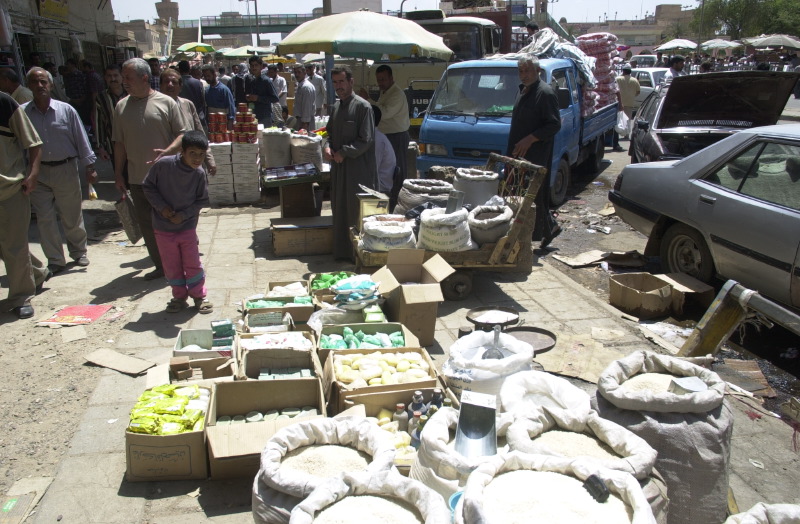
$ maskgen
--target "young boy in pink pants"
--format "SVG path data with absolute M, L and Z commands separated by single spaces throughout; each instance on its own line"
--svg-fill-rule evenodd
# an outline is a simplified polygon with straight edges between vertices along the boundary
M 200 259 L 196 229 L 201 208 L 209 205 L 206 175 L 202 166 L 209 146 L 205 135 L 199 131 L 189 131 L 182 137 L 182 153 L 161 158 L 150 169 L 143 183 L 143 190 L 153 209 L 153 227 L 166 278 L 172 289 L 173 297 L 167 305 L 166 312 L 177 312 L 185 308 L 189 297 L 193 299 L 194 305 L 200 313 L 210 313 L 214 306 L 206 300 L 205 275 Z

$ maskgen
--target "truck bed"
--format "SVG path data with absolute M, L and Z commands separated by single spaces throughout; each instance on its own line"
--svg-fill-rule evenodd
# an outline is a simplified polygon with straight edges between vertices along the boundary
M 582 119 L 582 134 L 580 142 L 581 146 L 584 146 L 596 138 L 613 129 L 616 125 L 618 108 L 618 104 L 615 103 L 608 106 L 603 107 L 593 114 Z

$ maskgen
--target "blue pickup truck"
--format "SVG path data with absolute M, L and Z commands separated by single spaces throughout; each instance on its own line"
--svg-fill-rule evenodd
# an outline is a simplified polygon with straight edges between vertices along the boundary
M 490 153 L 506 154 L 511 115 L 519 84 L 517 60 L 482 59 L 457 63 L 448 67 L 429 105 L 420 130 L 419 142 L 421 156 L 416 160 L 420 175 L 424 178 L 432 166 L 472 167 L 486 163 Z M 543 69 L 541 78 L 553 87 L 558 96 L 562 127 L 555 138 L 551 177 L 551 202 L 555 207 L 565 200 L 573 169 L 579 166 L 592 173 L 599 171 L 604 152 L 606 134 L 613 130 L 617 116 L 617 103 L 607 106 L 585 118 L 581 116 L 582 87 L 578 82 L 578 69 L 570 59 L 542 59 L 539 64 Z

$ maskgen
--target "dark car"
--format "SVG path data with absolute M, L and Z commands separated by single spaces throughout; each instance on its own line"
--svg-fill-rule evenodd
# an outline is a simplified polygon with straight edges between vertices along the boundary
M 743 130 L 684 159 L 628 165 L 623 169 L 609 195 L 618 215 L 627 223 L 650 238 L 644 251 L 646 255 L 659 255 L 664 272 L 682 272 L 706 282 L 712 282 L 716 276 L 737 281 L 747 287 L 791 307 L 800 308 L 800 124 L 789 124 Z
M 744 129 L 776 124 L 800 75 L 796 73 L 784 73 L 764 71 L 737 71 L 691 75 L 674 78 L 669 84 L 658 86 L 643 103 L 635 116 L 629 151 L 633 163 L 680 159 L 690 155 L 718 141 Z

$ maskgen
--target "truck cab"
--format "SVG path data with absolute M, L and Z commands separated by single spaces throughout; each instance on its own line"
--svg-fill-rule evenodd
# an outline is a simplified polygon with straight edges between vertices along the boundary
M 422 124 L 419 141 L 421 156 L 416 161 L 421 177 L 425 177 L 432 166 L 472 167 L 486 164 L 490 153 L 506 154 L 512 111 L 520 85 L 517 60 L 487 59 L 456 63 L 449 66 L 438 86 L 429 105 Z M 564 201 L 570 181 L 572 167 L 584 163 L 598 167 L 603 155 L 605 133 L 613 129 L 616 121 L 616 104 L 609 106 L 586 118 L 582 118 L 580 103 L 582 95 L 576 65 L 569 59 L 544 59 L 539 62 L 542 69 L 541 80 L 550 84 L 558 96 L 562 127 L 555 138 L 551 166 L 551 200 L 555 206 Z

